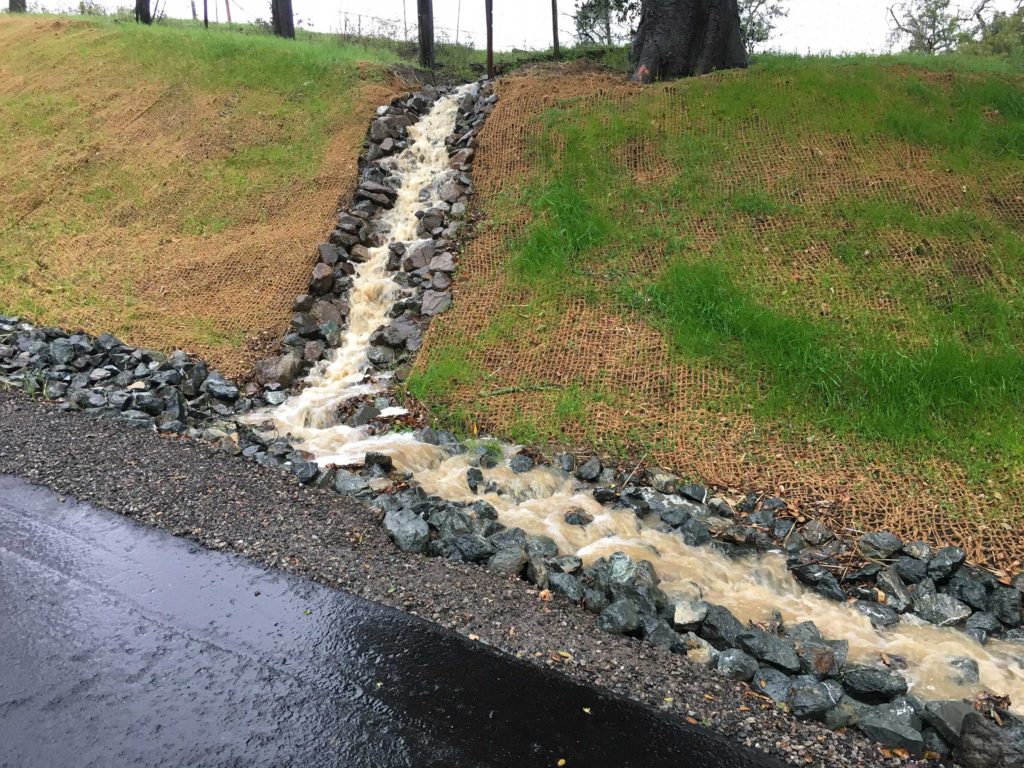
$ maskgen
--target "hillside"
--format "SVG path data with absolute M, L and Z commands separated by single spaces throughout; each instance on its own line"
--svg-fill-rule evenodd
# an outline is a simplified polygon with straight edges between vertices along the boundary
M 0 16 L 0 219 L 0 312 L 14 312 L 40 323 L 117 334 L 130 343 L 168 350 L 179 347 L 203 356 L 230 374 L 246 373 L 262 338 L 279 339 L 294 295 L 302 290 L 317 244 L 329 230 L 339 197 L 354 187 L 356 161 L 373 109 L 405 89 L 384 66 L 396 58 L 391 52 L 327 43 L 289 43 L 268 37 L 159 25 L 147 28 L 112 21 Z
M 639 89 L 602 74 L 537 73 L 504 80 L 498 106 L 482 133 L 475 174 L 480 232 L 462 258 L 454 308 L 432 325 L 409 387 L 442 421 L 531 443 L 585 446 L 667 467 L 738 492 L 771 489 L 840 529 L 892 529 L 905 537 L 960 543 L 975 560 L 1018 570 L 1023 559 L 1024 313 L 1021 278 L 1024 255 L 1024 78 L 960 60 L 766 58 L 749 70 Z

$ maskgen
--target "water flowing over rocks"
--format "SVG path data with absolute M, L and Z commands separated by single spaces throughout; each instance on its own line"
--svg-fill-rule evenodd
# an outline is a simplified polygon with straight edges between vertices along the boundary
M 465 443 L 452 434 L 421 426 L 393 397 L 388 385 L 403 376 L 430 319 L 452 304 L 451 280 L 472 194 L 470 172 L 479 130 L 496 100 L 489 84 L 475 84 L 455 92 L 427 88 L 380 109 L 370 128 L 353 202 L 319 250 L 305 293 L 295 298 L 290 328 L 277 355 L 258 364 L 252 384 L 240 387 L 184 353 L 163 354 L 128 347 L 106 333 L 98 338 L 33 327 L 14 318 L 0 318 L 0 378 L 26 392 L 62 400 L 61 408 L 121 419 L 134 426 L 211 441 L 225 452 L 288 471 L 305 484 L 362 497 L 382 511 L 384 530 L 401 550 L 483 566 L 590 610 L 598 628 L 684 655 L 805 716 L 835 728 L 854 727 L 875 740 L 913 756 L 953 754 L 963 765 L 1019 766 L 1021 720 L 1004 706 L 975 707 L 966 699 L 917 699 L 917 669 L 899 656 L 917 634 L 952 626 L 967 633 L 930 635 L 944 647 L 973 642 L 984 663 L 974 666 L 942 651 L 951 693 L 976 691 L 998 672 L 1010 681 L 1024 681 L 1024 646 L 1015 640 L 1021 621 L 1022 574 L 1007 584 L 964 564 L 963 550 L 901 540 L 888 532 L 871 532 L 853 542 L 790 510 L 782 498 L 754 493 L 733 502 L 659 468 L 622 468 L 613 458 L 562 454 L 550 465 L 515 448 Z M 691 551 L 710 568 L 747 568 L 752 585 L 788 604 L 812 595 L 820 612 L 841 612 L 862 624 L 856 642 L 826 637 L 812 621 L 788 624 L 778 612 L 767 621 L 744 620 L 702 593 L 700 576 L 679 578 L 666 552 Z M 559 494 L 574 506 L 552 510 L 562 527 L 544 536 L 526 512 Z M 870 659 L 859 645 L 867 636 L 876 645 Z M 565 525 L 580 533 L 579 545 L 564 532 Z M 444 129 L 441 146 L 430 130 Z

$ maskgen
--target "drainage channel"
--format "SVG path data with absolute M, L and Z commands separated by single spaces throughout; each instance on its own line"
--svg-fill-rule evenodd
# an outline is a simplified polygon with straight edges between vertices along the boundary
M 826 637 L 847 640 L 850 662 L 875 663 L 881 658 L 897 659 L 913 693 L 923 699 L 967 699 L 986 689 L 1008 695 L 1017 706 L 1024 704 L 1024 657 L 1019 646 L 994 640 L 983 647 L 960 631 L 909 620 L 884 630 L 876 629 L 867 616 L 821 597 L 794 580 L 782 555 L 770 554 L 736 560 L 705 547 L 688 546 L 678 534 L 659 530 L 654 519 L 642 519 L 630 509 L 616 509 L 599 503 L 592 494 L 577 488 L 571 475 L 547 466 L 516 472 L 509 466 L 519 447 L 502 444 L 494 467 L 480 467 L 480 451 L 453 452 L 449 448 L 420 441 L 414 433 L 398 430 L 375 435 L 369 427 L 341 424 L 335 416 L 343 403 L 387 390 L 390 374 L 380 372 L 368 359 L 371 335 L 389 321 L 391 309 L 407 295 L 387 267 L 393 243 L 416 249 L 418 214 L 438 203 L 436 179 L 450 167 L 445 140 L 453 128 L 463 89 L 439 98 L 432 110 L 408 130 L 411 145 L 393 160 L 389 170 L 402 181 L 393 207 L 381 215 L 378 227 L 385 239 L 356 270 L 350 295 L 350 323 L 329 360 L 312 371 L 299 392 L 268 413 L 275 429 L 325 467 L 361 466 L 369 452 L 384 455 L 426 493 L 453 502 L 487 502 L 497 511 L 500 524 L 554 539 L 560 554 L 578 556 L 585 565 L 618 552 L 652 563 L 670 600 L 703 600 L 729 608 L 742 622 L 768 623 L 776 609 L 788 626 L 812 619 Z M 956 660 L 973 659 L 978 669 L 965 674 Z M 381 412 L 380 419 L 403 415 L 401 408 L 390 407 Z M 572 525 L 565 520 L 574 513 L 589 523 Z

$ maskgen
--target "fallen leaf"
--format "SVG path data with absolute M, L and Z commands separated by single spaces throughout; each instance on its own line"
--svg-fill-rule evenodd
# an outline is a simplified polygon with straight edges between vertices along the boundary
M 583 707 L 582 710 L 584 713 L 589 715 L 593 713 L 590 707 Z
M 563 758 L 562 758 L 558 760 L 557 765 L 561 768 L 561 767 L 566 765 L 567 761 Z
M 686 720 L 687 722 L 692 725 L 697 725 L 698 721 L 694 718 L 687 715 Z
M 546 602 L 550 602 L 552 598 L 552 592 L 548 589 L 543 589 L 539 594 L 540 600 Z

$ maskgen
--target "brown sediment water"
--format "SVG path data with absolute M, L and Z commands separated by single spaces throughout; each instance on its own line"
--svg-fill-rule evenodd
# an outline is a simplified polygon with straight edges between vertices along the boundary
M 495 506 L 502 524 L 554 539 L 562 553 L 578 555 L 586 564 L 618 551 L 653 563 L 666 593 L 672 598 L 699 598 L 727 607 L 742 621 L 764 622 L 777 610 L 788 624 L 812 620 L 827 638 L 848 640 L 851 662 L 878 663 L 882 654 L 906 660 L 905 675 L 914 694 L 926 699 L 969 698 L 985 688 L 1010 697 L 1018 711 L 1024 711 L 1024 648 L 993 640 L 984 647 L 957 629 L 935 627 L 906 614 L 898 626 L 878 630 L 854 608 L 818 596 L 791 577 L 781 552 L 732 559 L 707 547 L 688 547 L 677 534 L 661 531 L 637 517 L 631 509 L 613 509 L 599 504 L 586 488 L 578 488 L 573 478 L 558 470 L 542 466 L 518 475 L 507 466 L 517 447 L 504 444 L 501 466 L 483 470 L 484 486 L 492 481 L 502 492 L 473 493 L 467 484 L 466 471 L 476 463 L 474 454 L 452 455 L 444 448 L 419 442 L 411 432 L 372 434 L 367 427 L 349 427 L 334 420 L 340 403 L 387 389 L 388 375 L 377 372 L 366 358 L 371 334 L 389 321 L 388 311 L 405 293 L 387 271 L 387 244 L 370 250 L 370 260 L 358 266 L 350 296 L 350 325 L 328 363 L 312 371 L 303 390 L 270 413 L 275 426 L 324 466 L 359 466 L 368 450 L 390 455 L 397 470 L 408 473 L 425 492 L 455 502 L 484 500 Z M 383 216 L 389 243 L 416 239 L 416 212 L 431 207 L 437 200 L 421 200 L 420 192 L 449 167 L 445 139 L 454 126 L 460 92 L 440 98 L 431 112 L 409 129 L 411 145 L 393 161 L 392 171 L 403 181 L 395 206 Z M 979 664 L 980 684 L 960 684 L 950 661 L 956 657 L 971 657 Z M 586 526 L 568 525 L 563 518 L 570 510 L 582 510 L 594 519 Z

